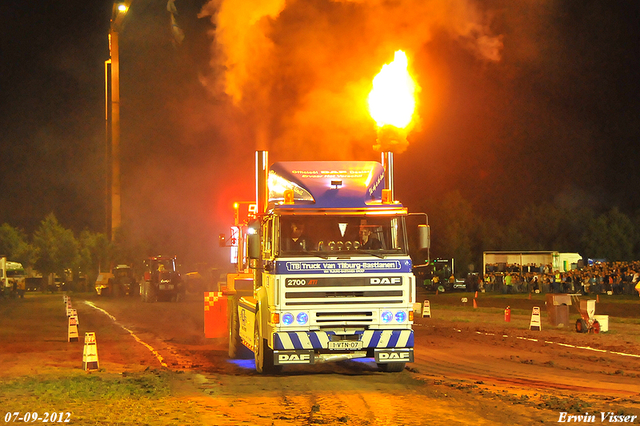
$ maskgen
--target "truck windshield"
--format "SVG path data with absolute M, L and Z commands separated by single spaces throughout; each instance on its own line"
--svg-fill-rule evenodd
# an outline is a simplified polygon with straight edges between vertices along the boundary
M 280 222 L 281 237 L 280 244 L 280 254 L 285 255 L 327 255 L 369 253 L 375 255 L 394 254 L 406 254 L 405 222 L 403 217 L 393 216 L 367 216 L 363 215 L 325 216 L 297 216 L 282 216 Z

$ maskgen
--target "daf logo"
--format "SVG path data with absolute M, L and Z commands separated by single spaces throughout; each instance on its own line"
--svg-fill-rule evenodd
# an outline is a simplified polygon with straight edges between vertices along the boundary
M 379 354 L 379 359 L 382 360 L 397 360 L 399 361 L 404 360 L 408 360 L 410 357 L 410 353 L 406 352 L 396 352 L 386 353 L 382 352 L 380 353 Z
M 310 354 L 278 354 L 278 361 L 280 364 L 293 363 L 310 363 Z
M 376 284 L 374 285 L 385 284 L 400 284 L 401 282 L 401 277 L 372 277 L 374 278 L 370 278 L 370 284 Z

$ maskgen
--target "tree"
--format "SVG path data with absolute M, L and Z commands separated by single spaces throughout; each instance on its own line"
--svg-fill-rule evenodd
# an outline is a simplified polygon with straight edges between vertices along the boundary
M 113 249 L 112 245 L 106 235 L 101 233 L 95 233 L 85 229 L 80 235 L 79 240 L 79 246 L 77 266 L 79 273 L 86 276 L 89 283 L 94 283 L 100 271 L 108 271 L 110 266 Z
M 531 204 L 525 207 L 517 218 L 509 224 L 506 234 L 507 238 L 504 242 L 503 250 L 541 250 L 545 251 L 549 250 L 574 252 L 580 250 L 580 242 L 586 225 L 594 215 L 589 208 L 561 208 L 549 203 L 541 204 Z
M 435 216 L 434 236 L 437 236 L 434 242 L 435 247 L 434 252 L 438 253 L 438 256 L 455 259 L 456 269 L 463 273 L 468 272 L 468 266 L 478 261 L 478 255 L 472 252 L 472 247 L 478 246 L 475 243 L 479 229 L 477 220 L 474 216 L 472 206 L 467 200 L 463 199 L 459 191 L 455 191 L 446 194 Z
M 13 227 L 5 223 L 0 228 L 0 255 L 5 255 L 8 259 L 22 263 L 24 267 L 31 265 L 35 254 L 34 247 L 28 243 L 27 236 L 22 230 Z
M 586 252 L 586 257 L 601 258 L 611 261 L 625 261 L 633 259 L 635 238 L 635 230 L 632 222 L 628 216 L 623 213 L 615 206 L 608 212 L 597 217 L 590 222 L 583 237 L 583 242 Z
M 36 249 L 36 259 L 34 265 L 37 270 L 45 276 L 56 273 L 59 277 L 65 277 L 65 270 L 73 268 L 77 261 L 78 249 L 78 245 L 72 231 L 61 226 L 53 213 L 50 213 L 40 224 L 33 236 L 33 243 Z

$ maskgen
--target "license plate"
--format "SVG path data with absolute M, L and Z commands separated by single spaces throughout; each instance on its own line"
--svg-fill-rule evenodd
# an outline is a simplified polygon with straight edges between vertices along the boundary
M 328 342 L 328 349 L 333 350 L 358 350 L 362 349 L 362 341 L 348 341 L 332 341 Z

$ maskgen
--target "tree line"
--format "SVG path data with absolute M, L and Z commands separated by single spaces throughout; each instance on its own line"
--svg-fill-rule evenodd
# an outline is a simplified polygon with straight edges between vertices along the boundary
M 132 255 L 132 249 L 128 248 L 116 238 L 116 242 L 111 242 L 104 233 L 95 232 L 85 229 L 76 236 L 73 231 L 62 226 L 52 212 L 42 220 L 30 237 L 23 230 L 5 223 L 0 226 L 0 255 L 6 256 L 8 260 L 19 262 L 26 268 L 31 268 L 41 274 L 46 279 L 54 274 L 77 283 L 80 277 L 85 277 L 88 283 L 93 283 L 100 272 L 106 272 L 111 270 L 111 266 L 116 263 L 127 263 L 127 259 L 137 258 Z M 73 289 L 78 288 L 72 284 Z
M 451 258 L 455 260 L 457 274 L 463 277 L 469 272 L 482 272 L 482 252 L 499 250 L 578 252 L 585 258 L 602 259 L 609 261 L 631 261 L 640 259 L 640 212 L 630 215 L 615 207 L 599 212 L 587 206 L 573 207 L 561 207 L 551 203 L 531 204 L 523 207 L 519 213 L 507 222 L 485 217 L 476 212 L 473 205 L 457 191 L 452 191 L 436 202 L 425 201 L 420 210 L 428 212 L 432 241 L 429 258 Z M 122 231 L 112 243 L 104 233 L 93 232 L 85 229 L 77 235 L 60 224 L 52 212 L 39 225 L 30 237 L 20 229 L 5 223 L 0 226 L 0 255 L 5 255 L 8 259 L 22 263 L 25 268 L 31 267 L 44 276 L 54 274 L 64 278 L 71 270 L 74 277 L 87 277 L 89 283 L 94 282 L 99 272 L 109 271 L 116 263 L 130 263 L 132 259 L 143 259 L 149 251 L 149 242 L 132 241 L 130 232 Z
M 551 203 L 531 204 L 523 207 L 521 211 L 510 220 L 504 221 L 483 217 L 475 213 L 473 205 L 458 192 L 454 191 L 445 195 L 440 201 L 424 206 L 424 211 L 428 211 L 432 238 L 431 258 L 454 258 L 456 266 L 456 271 L 463 276 L 468 272 L 482 272 L 482 252 L 498 250 L 578 252 L 583 258 L 602 259 L 609 261 L 630 261 L 640 259 L 640 212 L 630 215 L 623 212 L 615 206 L 605 211 L 599 212 L 587 206 L 571 207 L 561 207 Z

